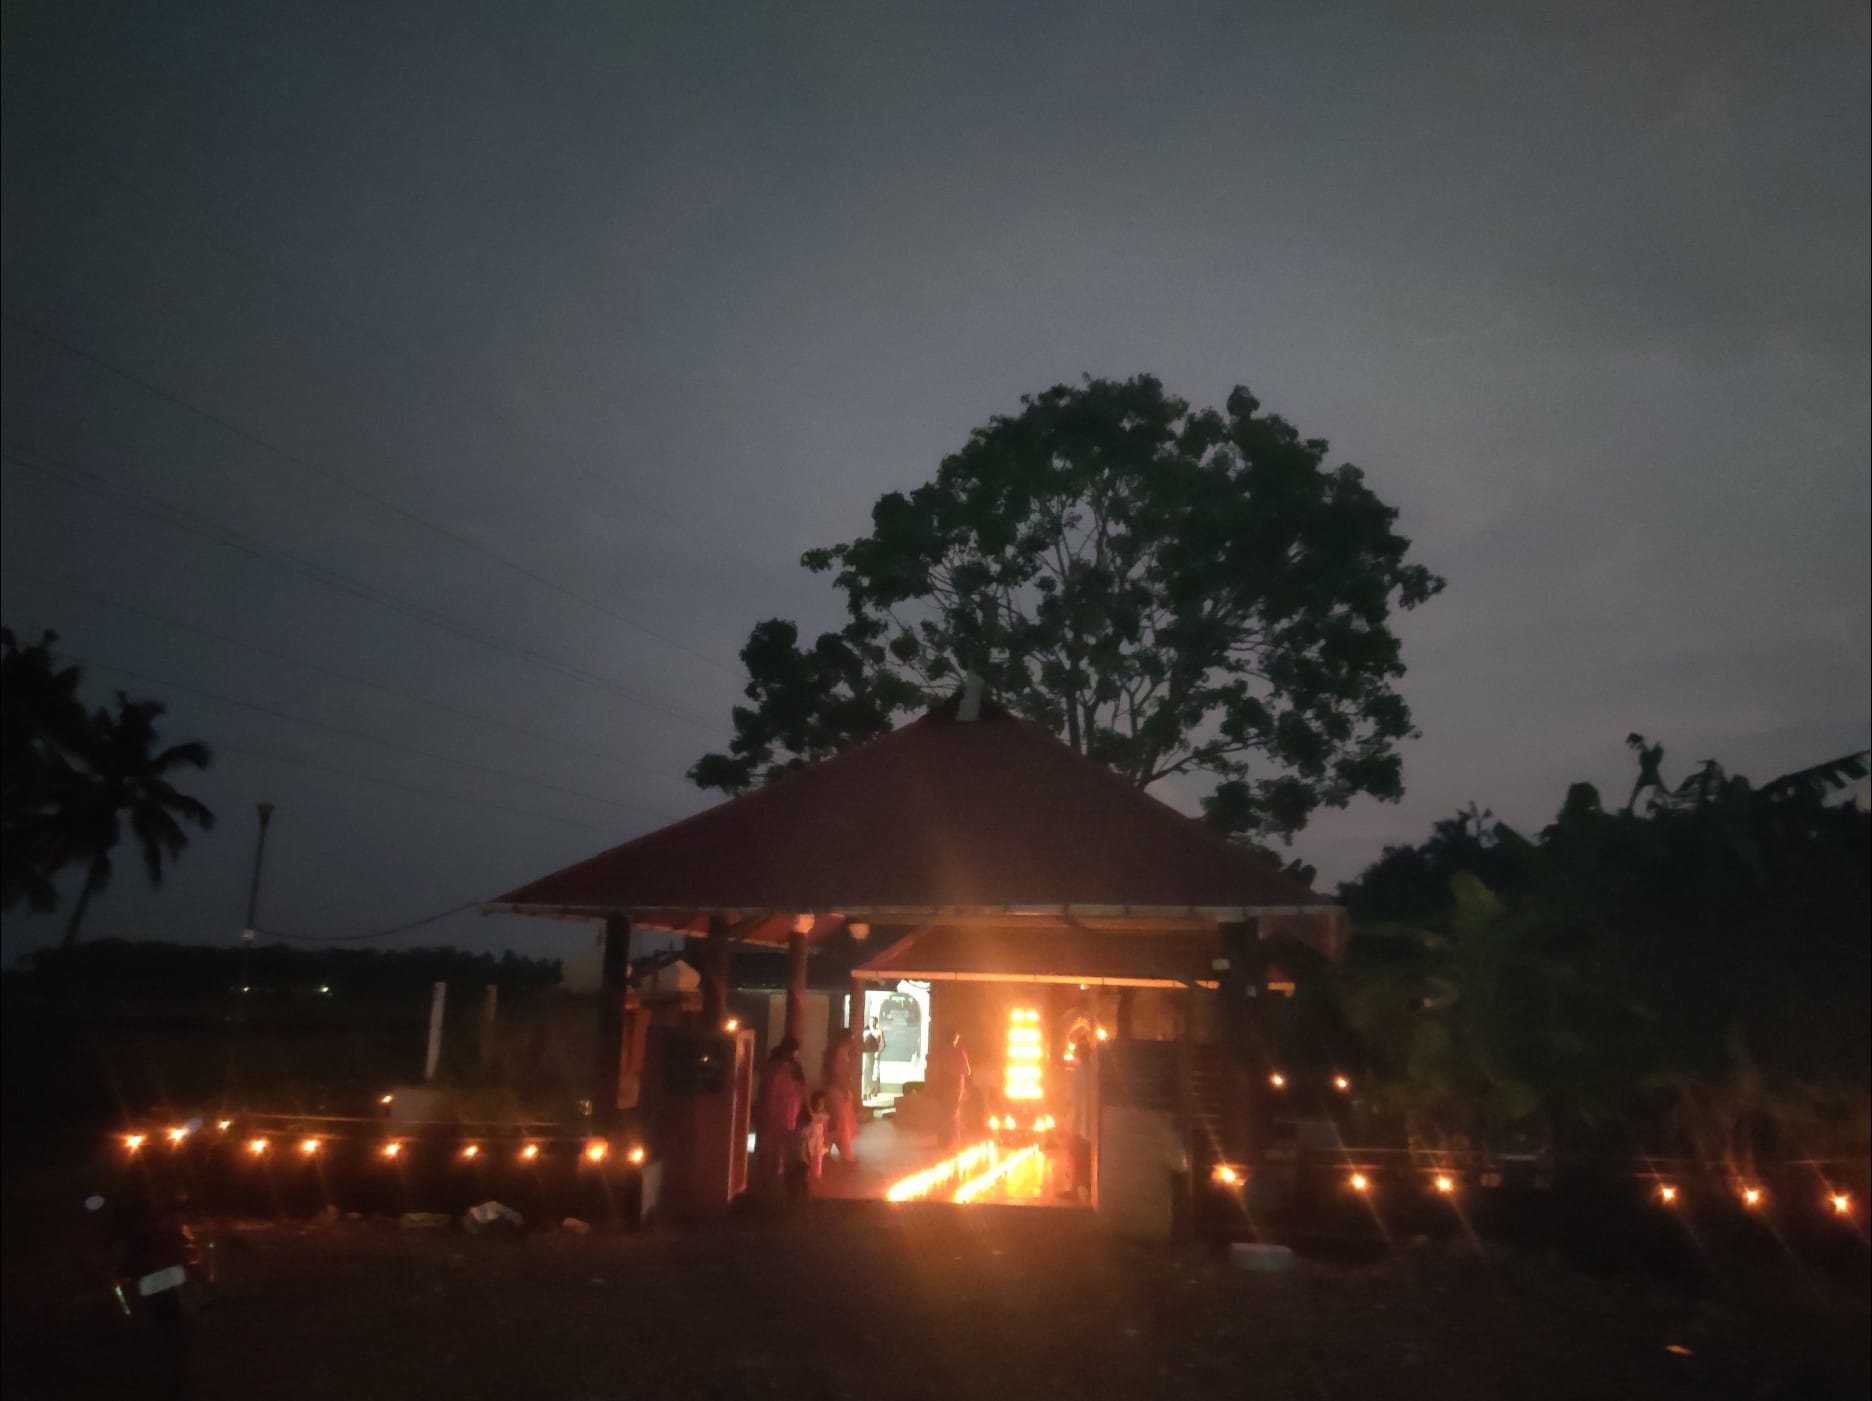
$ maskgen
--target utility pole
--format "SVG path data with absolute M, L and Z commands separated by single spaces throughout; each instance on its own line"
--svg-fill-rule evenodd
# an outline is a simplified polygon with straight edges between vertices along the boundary
M 263 862 L 269 825 L 275 810 L 273 803 L 263 801 L 257 804 L 259 826 L 241 942 L 242 953 L 234 996 L 235 1005 L 231 1020 L 222 1107 L 226 1110 L 234 1093 L 238 1043 L 246 1009 L 250 957 L 256 934 L 257 912 Z

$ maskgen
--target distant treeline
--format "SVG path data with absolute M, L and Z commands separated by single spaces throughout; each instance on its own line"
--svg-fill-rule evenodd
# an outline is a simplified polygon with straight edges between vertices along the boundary
M 522 957 L 509 951 L 497 956 L 444 948 L 402 950 L 302 948 L 279 945 L 236 947 L 109 939 L 29 954 L 6 978 L 19 991 L 66 997 L 107 996 L 113 999 L 193 1000 L 234 994 L 244 986 L 252 997 L 311 996 L 352 1000 L 411 999 L 439 980 L 464 989 L 496 984 L 504 997 L 522 997 L 552 989 L 562 980 L 559 961 Z

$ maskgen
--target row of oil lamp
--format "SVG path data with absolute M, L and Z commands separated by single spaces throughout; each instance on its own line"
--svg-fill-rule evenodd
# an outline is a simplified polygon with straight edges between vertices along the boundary
M 1246 1182 L 1246 1170 L 1229 1164 L 1216 1164 L 1212 1170 L 1211 1179 L 1217 1186 L 1229 1189 L 1242 1188 Z M 1828 1190 L 1822 1196 L 1822 1206 L 1838 1217 L 1851 1218 L 1855 1213 L 1855 1201 L 1848 1192 Z M 1751 1210 L 1767 1210 L 1768 1198 L 1765 1188 L 1752 1184 L 1743 1184 L 1735 1188 L 1735 1196 L 1742 1206 Z M 1659 1182 L 1651 1193 L 1652 1200 L 1666 1209 L 1683 1203 L 1683 1191 L 1673 1183 Z M 1439 1172 L 1430 1176 L 1428 1183 L 1437 1195 L 1455 1197 L 1459 1190 L 1457 1179 L 1449 1173 Z M 1361 1195 L 1371 1194 L 1375 1185 L 1371 1177 L 1363 1171 L 1353 1170 L 1346 1175 L 1345 1185 L 1351 1192 Z
M 582 1162 L 596 1166 L 611 1159 L 611 1144 L 600 1137 L 582 1140 L 578 1156 Z M 391 1163 L 403 1160 L 411 1146 L 407 1139 L 389 1139 L 377 1146 L 374 1155 Z M 471 1141 L 455 1147 L 452 1156 L 467 1162 L 493 1158 L 494 1154 L 488 1145 Z M 316 1158 L 333 1139 L 315 1135 L 300 1137 L 295 1146 L 302 1158 Z M 256 1135 L 244 1140 L 243 1149 L 252 1158 L 264 1158 L 277 1146 L 270 1135 Z M 515 1160 L 524 1163 L 536 1163 L 546 1155 L 546 1144 L 538 1141 L 525 1141 L 514 1151 Z M 163 1130 L 161 1137 L 170 1147 L 181 1148 L 196 1130 L 188 1125 L 176 1125 Z M 135 1155 L 151 1144 L 151 1134 L 131 1131 L 121 1136 L 120 1142 L 128 1154 Z M 640 1145 L 632 1145 L 620 1156 L 631 1166 L 641 1166 L 646 1160 L 646 1150 Z M 231 1119 L 216 1120 L 215 1130 L 224 1136 L 234 1127 Z

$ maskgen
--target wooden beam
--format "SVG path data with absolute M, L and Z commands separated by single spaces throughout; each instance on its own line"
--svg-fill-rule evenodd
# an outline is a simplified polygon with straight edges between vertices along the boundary
M 702 1001 L 702 1019 L 706 1026 L 717 1027 L 726 1019 L 729 975 L 729 958 L 732 935 L 729 919 L 721 915 L 710 915 L 707 938 L 704 948 L 700 974 Z

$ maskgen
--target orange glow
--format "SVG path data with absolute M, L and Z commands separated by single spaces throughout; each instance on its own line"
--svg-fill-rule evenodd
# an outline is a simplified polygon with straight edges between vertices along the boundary
M 403 1146 L 402 1141 L 391 1141 L 384 1144 L 379 1152 L 387 1159 L 396 1159 L 401 1153 Z
M 531 1161 L 538 1158 L 540 1150 L 538 1144 L 528 1143 L 520 1150 L 520 1158 L 524 1161 Z
M 320 1140 L 314 1137 L 309 1137 L 301 1141 L 300 1151 L 304 1154 L 309 1156 L 318 1152 L 320 1148 Z
M 386 1093 L 380 1097 L 380 1104 L 387 1106 L 391 1105 L 394 1100 L 394 1095 L 390 1093 Z
M 186 1140 L 190 1131 L 187 1126 L 174 1126 L 166 1130 L 166 1136 L 171 1145 L 179 1145 Z
M 1763 1199 L 1763 1193 L 1761 1189 L 1753 1186 L 1743 1189 L 1742 1198 L 1746 1206 L 1753 1207 L 1760 1205 Z
M 1287 1081 L 1283 1073 L 1275 1072 L 1269 1076 L 1269 1085 L 1276 1090 L 1282 1090 L 1286 1087 Z
M 248 1150 L 252 1155 L 259 1156 L 267 1152 L 270 1146 L 269 1140 L 264 1137 L 257 1137 L 250 1140 L 247 1145 Z
M 1455 1182 L 1451 1177 L 1445 1174 L 1438 1174 L 1434 1180 L 1435 1189 L 1438 1193 L 1447 1195 L 1455 1193 Z
M 1354 1172 L 1349 1179 L 1349 1184 L 1354 1191 L 1362 1193 L 1369 1191 L 1370 1183 L 1366 1176 L 1359 1172 Z
M 993 1154 L 993 1145 L 987 1141 L 966 1149 L 923 1170 L 900 1179 L 887 1190 L 886 1199 L 894 1203 L 927 1196 L 935 1189 L 969 1171 Z
M 646 1149 L 640 1145 L 635 1145 L 627 1153 L 627 1162 L 634 1166 L 640 1166 L 646 1161 Z
M 956 1191 L 952 1200 L 958 1204 L 966 1204 L 1023 1163 L 1037 1156 L 1039 1151 L 1036 1147 L 1030 1145 L 994 1163 L 985 1171 L 963 1183 Z
M 233 1126 L 233 1119 L 220 1119 L 217 1124 L 217 1129 L 222 1132 L 226 1132 Z
M 480 1149 L 478 1145 L 474 1144 L 467 1144 L 462 1147 L 461 1152 L 461 1156 L 465 1159 L 473 1159 L 479 1155 Z
M 1843 1216 L 1850 1215 L 1852 1210 L 1852 1200 L 1849 1194 L 1843 1193 L 1835 1193 L 1828 1196 L 1829 1203 L 1835 1214 Z
M 737 1018 L 731 1017 L 725 1020 L 724 1027 L 725 1031 L 731 1033 L 738 1031 L 740 1025 Z
M 1212 1180 L 1221 1185 L 1231 1187 L 1239 1185 L 1241 1181 L 1241 1176 L 1235 1168 L 1226 1164 L 1217 1164 L 1212 1170 Z
M 139 1133 L 132 1133 L 124 1136 L 123 1141 L 125 1147 L 130 1153 L 135 1153 L 142 1147 L 146 1140 L 146 1135 Z
M 1103 1042 L 1109 1039 L 1109 1033 L 1107 1029 L 1100 1025 L 1096 1030 L 1096 1040 Z
M 1679 1194 L 1678 1188 L 1670 1184 L 1661 1184 L 1658 1189 L 1657 1194 L 1660 1201 L 1666 1205 L 1675 1204 Z
M 1004 1092 L 1007 1099 L 1015 1101 L 1039 1100 L 1043 1097 L 1041 1064 L 1045 1056 L 1038 1011 L 1028 1008 L 1015 1008 L 1010 1011 L 1007 1035 Z M 1011 1120 L 1007 1127 L 1016 1127 Z
M 1350 1081 L 1345 1075 L 1337 1075 L 1333 1077 L 1333 1084 L 1336 1090 L 1343 1092 L 1348 1091 L 1350 1087 Z
M 585 1144 L 584 1156 L 587 1161 L 594 1164 L 601 1162 L 608 1156 L 609 1146 L 604 1140 L 594 1139 Z

